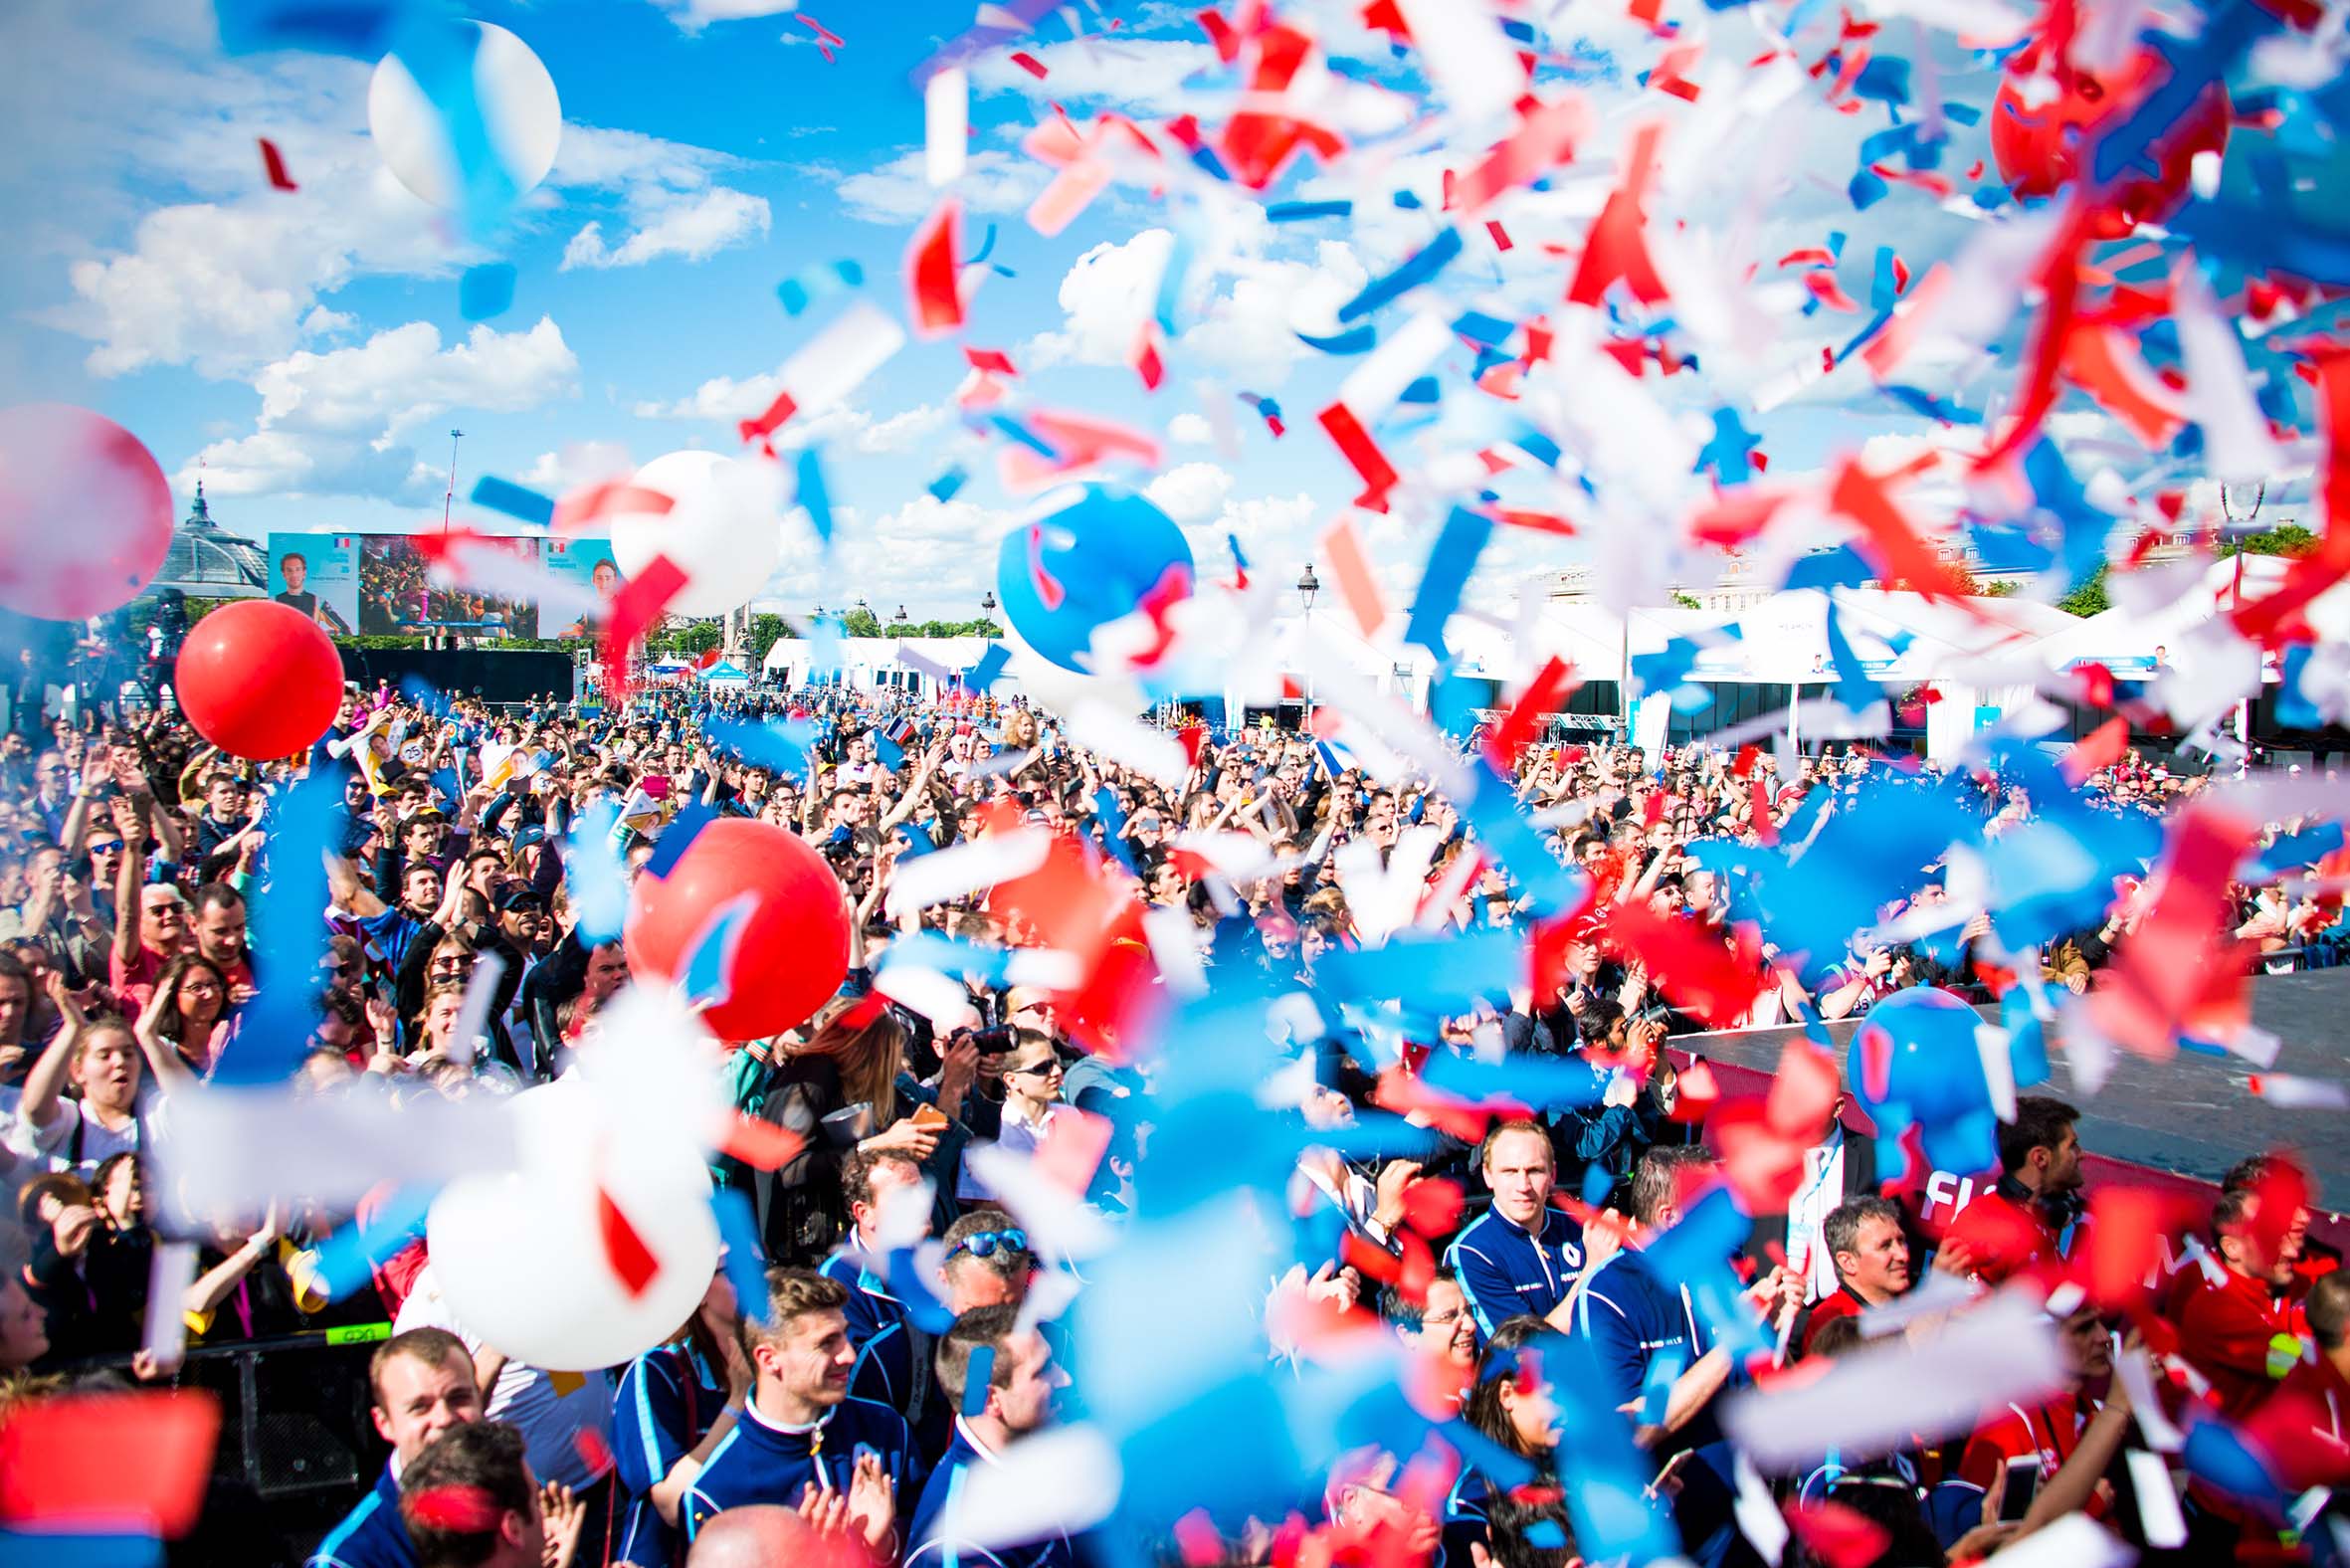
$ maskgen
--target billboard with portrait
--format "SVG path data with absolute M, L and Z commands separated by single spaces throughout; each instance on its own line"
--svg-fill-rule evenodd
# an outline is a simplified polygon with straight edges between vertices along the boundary
M 269 597 L 307 616 L 331 635 L 350 635 L 358 629 L 360 535 L 308 532 L 272 532 L 267 539 Z
M 542 564 L 550 577 L 589 590 L 599 602 L 609 604 L 625 584 L 625 578 L 617 565 L 609 539 L 550 536 L 542 542 Z M 563 638 L 587 638 L 597 634 L 597 623 L 573 619 L 559 627 L 551 616 L 541 628 L 541 636 Z
M 362 535 L 358 569 L 359 631 L 372 635 L 411 635 L 441 629 L 474 639 L 537 638 L 537 608 L 532 601 L 479 588 L 446 586 L 433 580 L 430 560 L 406 534 Z M 538 538 L 512 538 L 497 542 L 534 569 L 540 556 Z

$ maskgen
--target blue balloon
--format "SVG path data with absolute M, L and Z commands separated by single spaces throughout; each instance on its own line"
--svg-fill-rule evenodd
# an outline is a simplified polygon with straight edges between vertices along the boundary
M 1894 994 L 1871 1008 L 1852 1042 L 1846 1079 L 1859 1104 L 1876 1124 L 1881 1149 L 1893 1144 L 1910 1124 L 1920 1128 L 1925 1155 L 1938 1168 L 1970 1174 L 1997 1165 L 1996 1118 L 1975 1035 L 1981 1017 L 1958 998 L 1935 988 L 1918 987 Z
M 1135 612 L 1154 591 L 1188 594 L 1193 576 L 1193 556 L 1182 532 L 1157 506 L 1139 494 L 1102 484 L 1084 484 L 1055 509 L 1016 528 L 1003 539 L 999 553 L 997 591 L 1009 623 L 1035 652 L 1056 666 L 1090 674 L 1090 643 L 1095 628 Z

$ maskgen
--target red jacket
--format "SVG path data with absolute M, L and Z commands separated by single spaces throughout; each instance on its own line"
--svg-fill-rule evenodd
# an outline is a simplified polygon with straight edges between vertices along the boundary
M 2045 1259 L 2058 1257 L 2058 1239 L 2042 1214 L 2040 1205 L 2028 1197 L 2018 1202 L 1995 1187 L 1981 1191 L 1951 1223 L 1944 1237 L 1944 1245 L 1963 1244 L 1969 1252 L 1973 1274 L 1987 1284 L 1996 1285 Z
M 2297 1336 L 2303 1327 L 2297 1291 L 2276 1289 L 2231 1269 L 2217 1285 L 2197 1270 L 2194 1287 L 2182 1291 L 2174 1305 L 2183 1357 L 2210 1382 L 2223 1416 L 2240 1423 L 2273 1393 L 2283 1372 L 2290 1371 L 2290 1361 L 2271 1371 L 2271 1348 L 2279 1336 Z

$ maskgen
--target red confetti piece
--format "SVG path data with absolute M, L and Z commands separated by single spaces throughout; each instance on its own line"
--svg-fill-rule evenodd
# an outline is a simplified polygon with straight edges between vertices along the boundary
M 1878 1559 L 1890 1543 L 1890 1533 L 1883 1525 L 1853 1508 L 1832 1500 L 1824 1500 L 1807 1505 L 1783 1504 L 1790 1528 L 1808 1549 L 1832 1568 L 1862 1568 Z
M 1861 308 L 1843 290 L 1832 272 L 1823 269 L 1810 272 L 1803 276 L 1803 281 L 1810 294 L 1832 308 L 1856 314 Z
M 1924 540 L 1891 497 L 1886 478 L 1870 474 L 1856 460 L 1848 459 L 1837 475 L 1831 497 L 1831 506 L 1860 525 L 1864 551 L 1888 582 L 1903 584 L 1931 598 L 1938 596 L 1964 600 L 1968 595 L 1968 582 Z
M 404 1516 L 433 1530 L 457 1533 L 484 1533 L 497 1528 L 505 1511 L 486 1487 L 452 1484 L 426 1488 L 403 1496 L 401 1505 Z
M 1164 376 L 1164 366 L 1158 349 L 1155 323 L 1146 319 L 1138 330 L 1130 361 L 1146 390 L 1155 392 L 1161 386 Z
M 1319 542 L 1332 571 L 1341 598 L 1365 639 L 1373 638 L 1389 616 L 1358 530 L 1350 514 L 1342 513 L 1324 529 Z
M 1653 122 L 1638 129 L 1625 163 L 1622 181 L 1612 193 L 1594 223 L 1567 296 L 1571 303 L 1598 304 L 1611 285 L 1621 281 L 1643 303 L 1662 303 L 1668 295 L 1646 250 L 1642 204 L 1653 175 L 1656 152 L 1663 126 Z
M 273 140 L 265 137 L 258 140 L 268 181 L 273 188 L 289 192 L 298 191 L 298 187 L 290 174 L 280 149 Z
M 1529 184 L 1572 157 L 1576 142 L 1592 134 L 1593 114 L 1581 97 L 1571 94 L 1551 102 L 1540 104 L 1522 119 L 1517 130 L 1492 148 L 1480 163 L 1456 177 L 1446 170 L 1449 183 L 1446 206 L 1472 214 L 1505 191 Z
M 557 500 L 550 525 L 554 532 L 569 532 L 612 513 L 637 513 L 665 515 L 673 509 L 675 499 L 667 493 L 635 486 L 631 480 L 611 480 L 584 486 L 570 491 Z
M 1067 597 L 1064 587 L 1045 565 L 1043 554 L 1043 528 L 1041 522 L 1031 524 L 1027 544 L 1027 563 L 1032 583 L 1044 608 L 1050 611 L 1058 608 Z
M 793 13 L 792 20 L 806 27 L 813 32 L 822 45 L 834 47 L 845 47 L 845 40 L 833 33 L 812 17 L 804 13 Z M 828 48 L 826 56 L 828 60 L 832 58 Z
M 2315 551 L 2293 560 L 2276 592 L 2233 610 L 2231 618 L 2240 634 L 2264 644 L 2274 639 L 2288 619 L 2350 573 L 2350 525 L 2342 522 L 2342 514 L 2350 505 L 2350 353 L 2331 351 L 2320 358 L 2314 368 L 2322 399 L 2327 455 L 2317 490 L 2335 518 Z
M 219 1404 L 209 1392 L 187 1391 L 54 1396 L 20 1403 L 0 1427 L 0 1524 L 36 1526 L 47 1531 L 100 1531 L 179 1537 L 193 1528 L 201 1511 L 221 1423 Z
M 755 419 L 740 422 L 738 428 L 740 439 L 746 443 L 755 440 L 764 440 L 796 413 L 797 405 L 791 393 L 787 390 L 779 393 L 765 411 Z
M 1561 536 L 1573 536 L 1577 531 L 1573 521 L 1561 515 L 1519 508 L 1495 507 L 1490 514 L 1494 521 L 1510 526 Z
M 772 1122 L 733 1112 L 722 1127 L 718 1151 L 756 1169 L 776 1170 L 787 1164 L 801 1152 L 806 1141 L 799 1135 Z
M 1220 63 L 1230 65 L 1239 59 L 1242 40 L 1218 10 L 1211 8 L 1198 12 L 1195 18 L 1214 48 Z
M 954 196 L 943 198 L 926 220 L 915 230 L 907 246 L 904 263 L 910 297 L 909 318 L 918 336 L 935 336 L 961 327 L 965 318 L 958 278 L 958 236 L 960 205 Z
M 607 1262 L 631 1297 L 641 1296 L 659 1274 L 660 1265 L 641 1235 L 605 1189 L 599 1186 L 597 1196 L 599 1231 Z
M 2165 447 L 2185 424 L 2185 408 L 2145 363 L 2128 335 L 2118 327 L 2080 324 L 2065 336 L 2060 359 L 2062 373 L 2149 447 Z
M 2175 819 L 2158 871 L 2160 892 L 2137 926 L 2118 944 L 2103 984 L 2088 993 L 2086 1002 L 2098 1030 L 2124 1048 L 2160 1061 L 2175 1054 L 2177 1034 L 2191 1025 L 2249 1016 L 2244 996 L 2248 977 L 2231 934 L 2235 918 L 2228 890 L 2236 868 L 2257 838 L 2257 826 L 2211 807 L 2195 807 Z
M 998 349 L 978 348 L 966 345 L 963 350 L 968 363 L 975 369 L 985 372 L 1017 377 L 1018 371 L 1006 352 Z
M 1547 660 L 1501 720 L 1487 735 L 1483 752 L 1499 771 L 1507 773 L 1515 764 L 1521 749 L 1531 741 L 1541 723 L 1581 683 L 1573 676 L 1571 667 L 1555 655 Z
M 1035 1153 L 1036 1169 L 1070 1193 L 1082 1195 L 1087 1189 L 1104 1154 L 1113 1129 L 1109 1118 L 1071 1107 L 1057 1111 Z
M 1513 249 L 1513 244 L 1500 222 L 1496 220 L 1487 220 L 1484 225 L 1498 252 L 1506 252 Z
M 1037 80 L 1045 80 L 1049 74 L 1048 69 L 1032 55 L 1024 51 L 1015 51 L 1008 58 Z
M 593 1427 L 582 1427 L 575 1433 L 574 1450 L 590 1471 L 601 1474 L 610 1470 L 614 1462 L 608 1446 Z
M 1174 1522 L 1173 1533 L 1182 1560 L 1187 1568 L 1213 1568 L 1225 1555 L 1224 1544 L 1205 1508 L 1196 1508 Z
M 1387 510 L 1387 494 L 1399 481 L 1400 477 L 1352 412 L 1343 403 L 1334 402 L 1319 413 L 1317 419 L 1365 483 L 1365 489 L 1353 504 L 1367 510 L 1383 512 Z
M 2077 785 L 2100 769 L 2120 760 L 2129 746 L 2129 724 L 2125 718 L 2115 715 L 2070 748 L 2059 761 L 2059 770 L 2068 782 Z
M 630 650 L 639 638 L 657 622 L 667 606 L 687 583 L 685 573 L 665 555 L 657 555 L 645 569 L 628 580 L 612 600 L 602 640 L 602 656 L 609 672 L 608 685 L 612 693 L 625 692 L 629 684 Z
M 1605 918 L 1605 941 L 1617 951 L 1644 959 L 1663 990 L 1684 1009 L 1718 1027 L 1727 1026 L 1751 1006 L 1761 987 L 1760 965 L 1703 933 L 1694 921 L 1657 914 L 1645 902 L 1616 905 Z

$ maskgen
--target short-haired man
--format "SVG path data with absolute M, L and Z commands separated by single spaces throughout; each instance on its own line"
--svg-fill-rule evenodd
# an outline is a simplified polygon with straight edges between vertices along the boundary
M 415 1544 L 420 1568 L 541 1568 L 546 1548 L 545 1516 L 520 1432 L 502 1423 L 480 1422 L 453 1429 L 421 1452 L 402 1479 L 399 1509 Z M 570 1553 L 566 1552 L 555 1568 L 568 1568 Z
M 1584 1262 L 1582 1227 L 1548 1202 L 1555 1182 L 1554 1153 L 1547 1133 L 1531 1120 L 1502 1121 L 1486 1133 L 1478 1164 L 1493 1201 L 1486 1214 L 1461 1232 L 1444 1259 L 1459 1279 L 1480 1334 L 1489 1337 L 1499 1323 L 1520 1313 L 1546 1316 L 1565 1299 Z
M 1912 1280 L 1909 1249 L 1899 1206 L 1879 1196 L 1852 1200 L 1829 1212 L 1822 1227 L 1822 1243 L 1833 1261 L 1840 1287 L 1812 1307 L 1801 1342 L 1808 1353 L 1819 1331 L 1837 1318 L 1856 1317 L 1868 1307 L 1882 1305 L 1909 1290 Z
M 768 1274 L 770 1310 L 763 1325 L 745 1311 L 739 1329 L 755 1382 L 741 1419 L 709 1458 L 682 1503 L 689 1543 L 709 1519 L 728 1507 L 760 1503 L 798 1504 L 808 1489 L 845 1492 L 868 1549 L 894 1557 L 898 1521 L 917 1492 L 920 1474 L 907 1425 L 895 1410 L 849 1394 L 856 1358 L 844 1316 L 848 1288 L 810 1270 L 774 1269 Z
M 850 1382 L 851 1395 L 889 1406 L 915 1425 L 927 1383 L 927 1357 L 903 1301 L 888 1288 L 886 1257 L 879 1242 L 879 1228 L 890 1193 L 914 1187 L 922 1180 L 918 1163 L 896 1150 L 856 1150 L 843 1161 L 842 1184 L 853 1229 L 819 1267 L 819 1273 L 848 1290 L 843 1312 L 857 1357 Z
M 419 1559 L 400 1511 L 403 1472 L 430 1444 L 453 1427 L 482 1420 L 483 1408 L 471 1356 L 458 1336 L 438 1328 L 419 1328 L 395 1335 L 378 1346 L 370 1361 L 371 1417 L 377 1433 L 393 1446 L 393 1453 L 375 1486 L 320 1544 L 307 1561 L 307 1568 L 413 1568 Z
M 2000 1126 L 1997 1139 L 2001 1173 L 1991 1190 L 1979 1192 L 1949 1226 L 1943 1246 L 1963 1248 L 1969 1274 L 1993 1286 L 2041 1261 L 2068 1254 L 2069 1232 L 2080 1213 L 2081 1157 L 2076 1108 L 2051 1096 L 2027 1095 L 2018 1098 L 2016 1119 Z
M 959 1216 L 942 1238 L 945 1251 L 943 1266 L 948 1310 L 958 1316 L 982 1306 L 1023 1304 L 1037 1266 L 1026 1236 L 1001 1210 L 981 1209 Z
M 196 950 L 219 969 L 234 995 L 241 988 L 251 989 L 253 974 L 247 950 L 248 920 L 246 900 L 236 889 L 223 882 L 208 882 L 199 888 L 193 907 L 192 930 Z
M 2183 1291 L 2173 1305 L 2181 1355 L 2209 1382 L 2224 1417 L 2240 1423 L 2268 1400 L 2299 1354 L 2281 1354 L 2282 1345 L 2299 1341 L 2301 1287 L 2296 1275 L 2308 1219 L 2302 1207 L 2287 1216 L 2263 1213 L 2266 1204 L 2298 1198 L 2298 1191 L 2264 1190 L 2258 1185 L 2225 1190 L 2212 1212 L 2209 1243 L 2223 1266 L 2217 1280 L 2197 1270 L 2194 1286 Z
M 1065 1380 L 1053 1365 L 1050 1348 L 1042 1333 L 1018 1326 L 1019 1308 L 1008 1304 L 978 1308 L 959 1317 L 937 1345 L 936 1370 L 940 1386 L 960 1410 L 946 1455 L 924 1488 L 912 1518 L 906 1568 L 931 1568 L 957 1559 L 986 1568 L 1074 1568 L 1077 1558 L 1067 1536 L 1057 1531 L 1027 1544 L 986 1549 L 953 1535 L 954 1521 L 947 1516 L 952 1499 L 967 1487 L 966 1470 L 1001 1464 L 1004 1450 L 1018 1439 L 1047 1425 L 1052 1415 L 1055 1391 Z
M 1728 1347 L 1715 1343 L 1710 1325 L 1693 1311 L 1684 1292 L 1650 1264 L 1641 1243 L 1670 1229 L 1682 1218 L 1683 1188 L 1717 1162 L 1702 1146 L 1654 1146 L 1634 1169 L 1630 1200 L 1639 1231 L 1633 1241 L 1600 1263 L 1581 1281 L 1571 1305 L 1571 1329 L 1592 1345 L 1591 1366 L 1604 1383 L 1598 1396 L 1618 1410 L 1644 1401 L 1653 1367 L 1678 1365 L 1681 1369 L 1668 1387 L 1660 1420 L 1637 1422 L 1635 1439 L 1660 1461 L 1681 1450 L 1696 1451 L 1675 1473 L 1681 1478 L 1672 1508 L 1690 1557 L 1701 1565 L 1724 1561 L 1738 1537 L 1730 1509 L 1735 1495 L 1729 1457 L 1713 1409 L 1716 1397 L 1737 1372 Z M 1784 1306 L 1790 1293 L 1800 1298 L 1802 1279 L 1781 1266 L 1755 1291 Z

